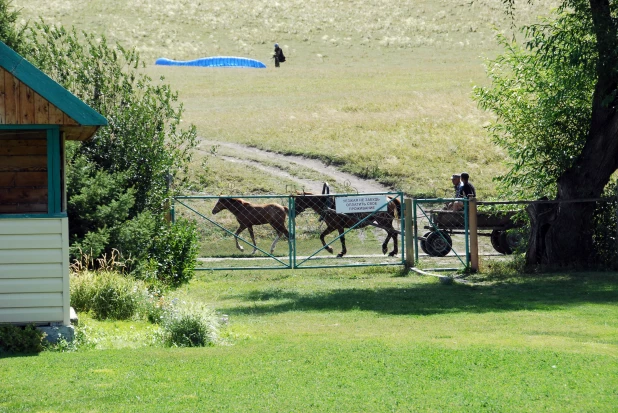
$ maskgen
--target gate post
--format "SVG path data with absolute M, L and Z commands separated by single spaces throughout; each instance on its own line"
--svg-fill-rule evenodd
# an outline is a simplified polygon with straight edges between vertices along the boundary
M 289 256 L 289 268 L 292 269 L 296 268 L 296 254 L 295 223 L 295 196 L 288 196 L 288 234 Z
M 404 222 L 405 254 L 405 268 L 408 270 L 414 266 L 414 246 L 413 221 L 415 221 L 413 216 L 412 199 L 406 197 L 405 201 Z
M 471 198 L 469 201 L 469 206 L 468 210 L 469 214 L 469 227 L 470 249 L 470 267 L 472 271 L 477 272 L 479 268 L 478 244 L 477 207 L 477 202 L 476 198 Z

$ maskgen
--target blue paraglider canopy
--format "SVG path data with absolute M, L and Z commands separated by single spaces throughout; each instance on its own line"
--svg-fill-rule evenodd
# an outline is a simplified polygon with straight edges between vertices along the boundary
M 216 67 L 239 67 L 262 68 L 266 68 L 265 64 L 257 60 L 239 57 L 218 56 L 203 58 L 187 61 L 177 61 L 165 58 L 160 58 L 155 61 L 155 65 L 184 66 Z

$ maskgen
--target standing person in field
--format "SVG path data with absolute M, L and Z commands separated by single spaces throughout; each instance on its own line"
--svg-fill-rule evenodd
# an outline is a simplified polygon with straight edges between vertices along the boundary
M 274 53 L 273 57 L 275 60 L 275 67 L 279 67 L 281 62 L 285 62 L 286 59 L 281 48 L 279 47 L 278 43 L 275 43 L 274 48 Z
M 462 197 L 467 199 L 472 198 L 476 198 L 476 194 L 475 187 L 469 181 L 469 174 L 465 172 L 462 172 L 461 175 L 462 187 L 461 185 L 462 193 Z
M 464 197 L 462 189 L 463 189 L 463 184 L 461 181 L 461 174 L 453 174 L 451 178 L 452 183 L 454 187 L 454 198 L 462 198 Z M 449 210 L 453 210 L 455 211 L 463 209 L 463 203 L 459 201 L 454 201 L 447 204 L 445 209 Z

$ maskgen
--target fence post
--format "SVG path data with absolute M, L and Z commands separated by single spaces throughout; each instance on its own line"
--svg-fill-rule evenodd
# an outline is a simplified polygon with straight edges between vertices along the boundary
M 470 266 L 472 271 L 476 272 L 479 268 L 478 241 L 477 220 L 477 201 L 474 197 L 469 200 L 469 206 L 468 210 L 469 214 L 469 227 L 470 249 Z
M 405 226 L 404 230 L 405 246 L 405 268 L 409 270 L 410 268 L 414 267 L 414 248 L 413 223 L 413 216 L 412 199 L 408 198 L 404 200 L 405 204 L 404 219 Z
M 295 232 L 296 228 L 295 219 L 296 219 L 295 212 L 295 196 L 289 196 L 288 199 L 288 234 L 289 256 L 289 263 L 290 269 L 296 268 L 296 245 Z
M 414 258 L 417 262 L 419 260 L 418 251 L 418 236 L 417 215 L 417 203 L 416 199 L 412 199 L 412 206 L 413 222 L 410 224 L 413 226 L 414 242 L 414 246 L 416 247 L 414 250 L 414 254 L 415 254 Z
M 615 211 L 616 219 L 616 229 L 615 227 L 616 235 L 616 249 L 617 253 L 615 256 L 617 257 L 616 259 L 616 263 L 614 264 L 618 264 L 618 180 L 617 179 L 616 186 L 616 207 Z

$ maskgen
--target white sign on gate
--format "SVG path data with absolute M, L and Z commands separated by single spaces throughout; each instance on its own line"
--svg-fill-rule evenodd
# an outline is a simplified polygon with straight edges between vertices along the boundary
M 360 195 L 356 196 L 336 197 L 336 211 L 339 213 L 362 213 L 382 211 L 387 211 L 387 200 L 385 195 Z

